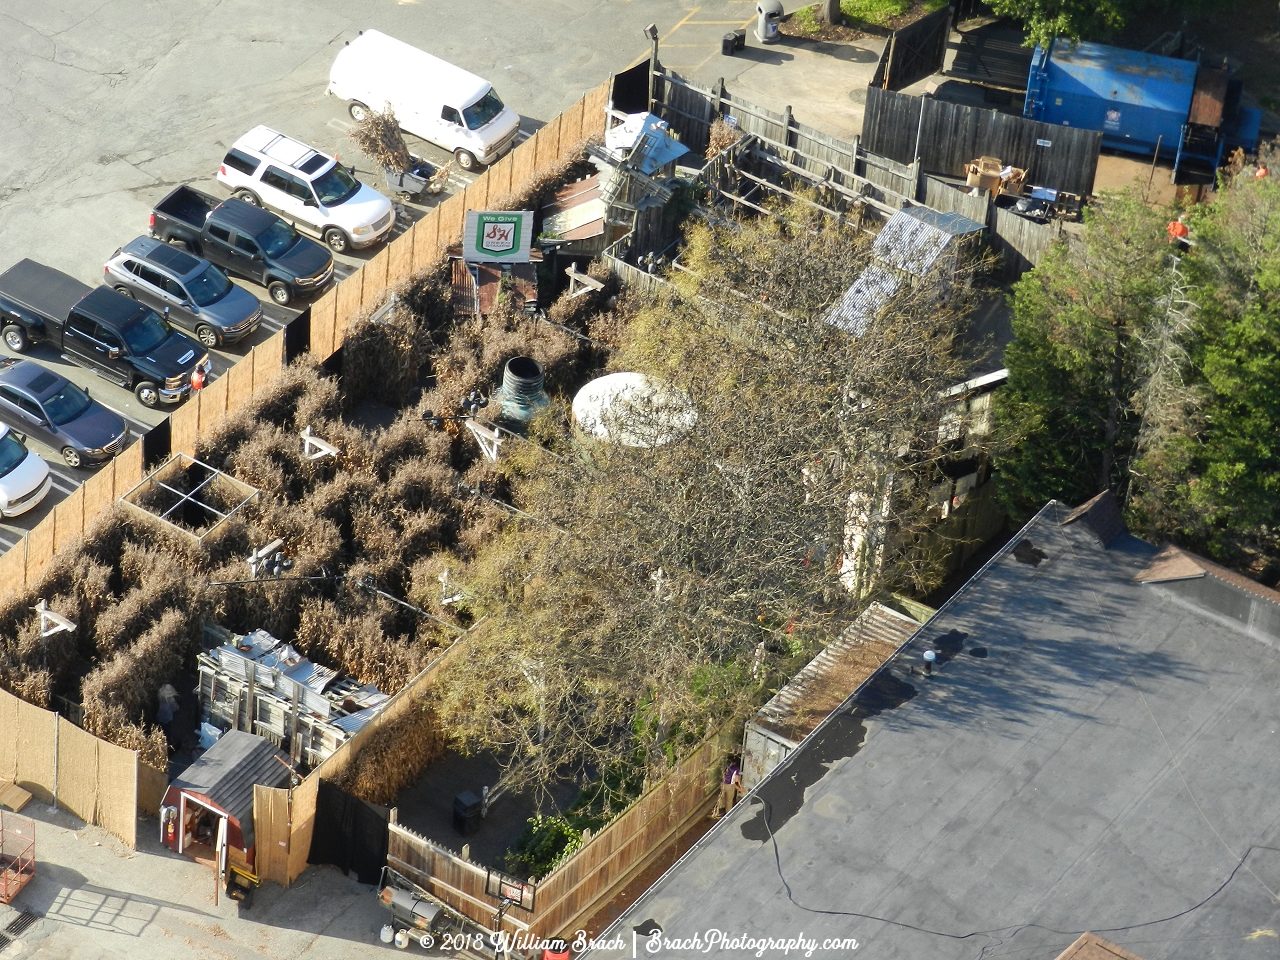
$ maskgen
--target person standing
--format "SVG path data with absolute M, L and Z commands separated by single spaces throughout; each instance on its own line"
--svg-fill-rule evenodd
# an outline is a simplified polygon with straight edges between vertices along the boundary
M 735 756 L 730 758 L 723 775 L 719 795 L 711 819 L 717 819 L 732 808 L 740 794 L 744 793 L 741 781 L 741 771 L 739 758 Z

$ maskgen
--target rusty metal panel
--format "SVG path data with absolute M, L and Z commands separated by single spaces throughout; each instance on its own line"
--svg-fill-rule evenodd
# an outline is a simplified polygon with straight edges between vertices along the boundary
M 1216 68 L 1200 65 L 1197 71 L 1190 110 L 1188 117 L 1189 123 L 1215 128 L 1221 126 L 1228 86 L 1228 71 L 1224 68 Z

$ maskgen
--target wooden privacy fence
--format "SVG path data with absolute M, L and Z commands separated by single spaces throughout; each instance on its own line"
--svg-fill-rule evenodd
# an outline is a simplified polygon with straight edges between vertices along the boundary
M 136 826 L 139 813 L 158 812 L 165 786 L 163 775 L 139 760 L 137 752 L 105 742 L 54 713 L 28 703 L 0 689 L 0 782 L 11 781 L 29 792 L 36 800 L 68 811 L 88 823 L 101 826 L 131 848 L 136 848 Z
M 964 162 L 974 159 L 976 149 L 997 150 L 1054 151 L 1052 164 L 1032 169 L 1069 172 L 1073 163 L 1083 164 L 1067 182 L 1091 192 L 1101 134 L 1040 124 L 983 110 L 871 88 L 868 92 L 868 120 L 862 140 L 844 141 L 797 123 L 790 113 L 776 114 L 730 95 L 721 80 L 714 92 L 659 70 L 655 109 L 689 146 L 705 148 L 711 123 L 719 116 L 734 116 L 741 131 L 754 135 L 753 158 L 768 153 L 782 170 L 831 187 L 847 196 L 860 195 L 884 217 L 904 206 L 920 203 L 941 212 L 956 212 L 987 227 L 993 248 L 1002 255 L 1004 277 L 1012 279 L 1039 263 L 1041 255 L 1061 233 L 1060 223 L 1041 225 L 994 206 L 987 194 L 975 198 L 942 179 L 921 174 L 930 162 L 954 165 L 938 172 L 962 178 Z M 625 237 L 606 252 L 605 259 L 618 279 L 646 292 L 656 292 L 658 281 L 626 263 L 640 253 Z M 936 144 L 934 127 L 961 128 L 960 142 Z M 921 109 L 925 109 L 920 164 L 912 163 Z M 1050 149 L 1036 146 L 1036 137 L 1045 126 L 1057 140 Z M 876 147 L 885 142 L 897 154 Z
M 1091 196 L 1101 144 L 1102 132 L 1054 125 L 984 109 L 925 97 L 915 97 L 872 86 L 868 88 L 861 139 L 864 150 L 909 165 L 914 162 L 918 139 L 922 170 L 951 177 L 964 177 L 964 165 L 982 155 L 998 157 L 1003 163 L 1027 170 L 1027 183 L 1081 196 Z
M 511 907 L 504 916 L 504 929 L 514 934 L 527 931 L 544 938 L 578 930 L 632 878 L 652 863 L 667 845 L 709 812 L 718 788 L 718 763 L 731 745 L 723 728 L 703 743 L 662 780 L 645 793 L 551 873 L 533 884 L 533 910 Z M 500 899 L 491 893 L 490 871 L 457 855 L 409 829 L 394 824 L 390 827 L 388 864 L 455 909 L 488 928 L 499 909 Z

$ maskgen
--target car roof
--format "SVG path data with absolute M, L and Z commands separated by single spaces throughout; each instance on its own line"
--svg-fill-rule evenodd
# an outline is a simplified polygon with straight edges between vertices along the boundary
M 259 125 L 244 135 L 234 144 L 234 148 L 252 151 L 270 160 L 294 170 L 300 170 L 305 166 L 310 167 L 313 174 L 317 169 L 312 161 L 317 157 L 323 160 L 322 167 L 334 159 L 306 144 L 263 125 Z
M 471 106 L 492 88 L 488 81 L 455 65 L 374 29 L 366 29 L 339 52 L 340 57 L 344 51 L 355 51 L 361 63 L 377 63 L 398 82 L 413 85 L 430 84 L 432 91 L 443 102 L 459 108 Z
M 255 236 L 282 219 L 260 207 L 234 199 L 230 199 L 223 202 L 217 209 L 217 220 Z
M 76 306 L 74 310 L 91 318 L 111 325 L 124 326 L 139 316 L 150 311 L 148 307 L 105 286 L 99 286 L 83 297 Z
M 150 237 L 141 236 L 126 244 L 122 252 L 145 260 L 162 268 L 175 277 L 181 280 L 199 274 L 208 265 L 208 261 L 176 248 L 171 245 Z
M 41 400 L 57 392 L 68 382 L 64 377 L 30 360 L 21 360 L 0 370 L 0 382 L 16 387 Z

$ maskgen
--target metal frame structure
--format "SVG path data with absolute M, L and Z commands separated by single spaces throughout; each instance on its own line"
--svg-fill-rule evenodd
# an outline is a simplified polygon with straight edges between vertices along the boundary
M 35 823 L 32 819 L 0 810 L 0 904 L 8 905 L 35 875 Z
M 159 521 L 168 529 L 192 539 L 198 545 L 215 532 L 229 519 L 259 495 L 258 490 L 203 462 L 178 452 L 172 456 L 156 470 L 120 497 L 120 503 L 142 516 Z M 216 520 L 200 534 L 170 519 L 183 506 L 194 506 Z M 158 491 L 163 491 L 175 498 L 175 502 L 158 514 L 138 501 Z M 188 492 L 171 485 L 177 476 L 194 469 L 206 471 L 207 475 L 200 479 Z M 205 490 L 222 492 L 226 501 L 236 504 L 225 513 L 199 497 Z

